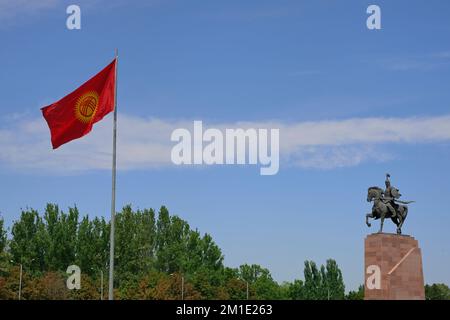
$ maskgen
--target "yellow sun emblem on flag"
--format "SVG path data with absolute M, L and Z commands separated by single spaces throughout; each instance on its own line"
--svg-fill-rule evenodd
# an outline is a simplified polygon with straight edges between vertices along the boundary
M 96 91 L 89 91 L 81 96 L 77 101 L 75 105 L 75 114 L 78 119 L 79 120 L 84 123 L 89 123 L 92 119 L 96 113 L 99 102 L 99 97 Z

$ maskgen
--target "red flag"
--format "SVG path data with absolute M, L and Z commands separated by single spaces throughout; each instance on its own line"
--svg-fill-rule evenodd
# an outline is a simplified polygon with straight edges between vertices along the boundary
M 82 137 L 91 131 L 93 124 L 103 119 L 104 116 L 114 110 L 115 100 L 115 83 L 116 59 L 96 75 L 73 92 L 56 102 L 41 109 L 44 117 L 50 129 L 53 150 L 64 144 L 75 139 Z

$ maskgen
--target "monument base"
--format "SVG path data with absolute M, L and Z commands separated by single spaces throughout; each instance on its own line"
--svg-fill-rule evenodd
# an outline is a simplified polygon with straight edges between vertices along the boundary
M 418 245 L 418 241 L 411 236 L 403 235 L 380 233 L 376 233 L 367 236 L 365 240 L 365 300 L 424 300 L 425 298 L 423 273 L 421 251 Z

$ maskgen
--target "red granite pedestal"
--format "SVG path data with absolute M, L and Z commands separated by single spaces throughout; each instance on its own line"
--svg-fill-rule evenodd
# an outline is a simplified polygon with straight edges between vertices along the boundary
M 403 235 L 380 233 L 376 233 L 367 236 L 365 240 L 365 300 L 425 300 L 423 273 L 421 251 L 418 245 L 418 241 L 411 236 Z

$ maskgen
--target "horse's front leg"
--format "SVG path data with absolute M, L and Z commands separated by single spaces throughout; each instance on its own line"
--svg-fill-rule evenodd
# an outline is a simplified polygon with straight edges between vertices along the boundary
M 385 215 L 386 214 L 382 213 L 380 218 L 381 218 L 379 233 L 382 233 L 384 221 L 385 217 Z
M 397 230 L 397 234 L 401 234 L 401 228 L 403 223 L 403 219 L 402 215 L 399 214 L 398 219 Z
M 401 229 L 403 224 L 405 220 L 407 215 L 408 209 L 406 206 L 403 211 L 399 216 L 401 217 L 400 220 L 397 230 L 397 233 L 400 234 L 401 234 Z
M 372 213 L 368 213 L 367 215 L 366 213 L 366 223 L 368 227 L 371 227 L 371 223 L 369 223 L 369 218 L 373 218 L 373 214 Z

